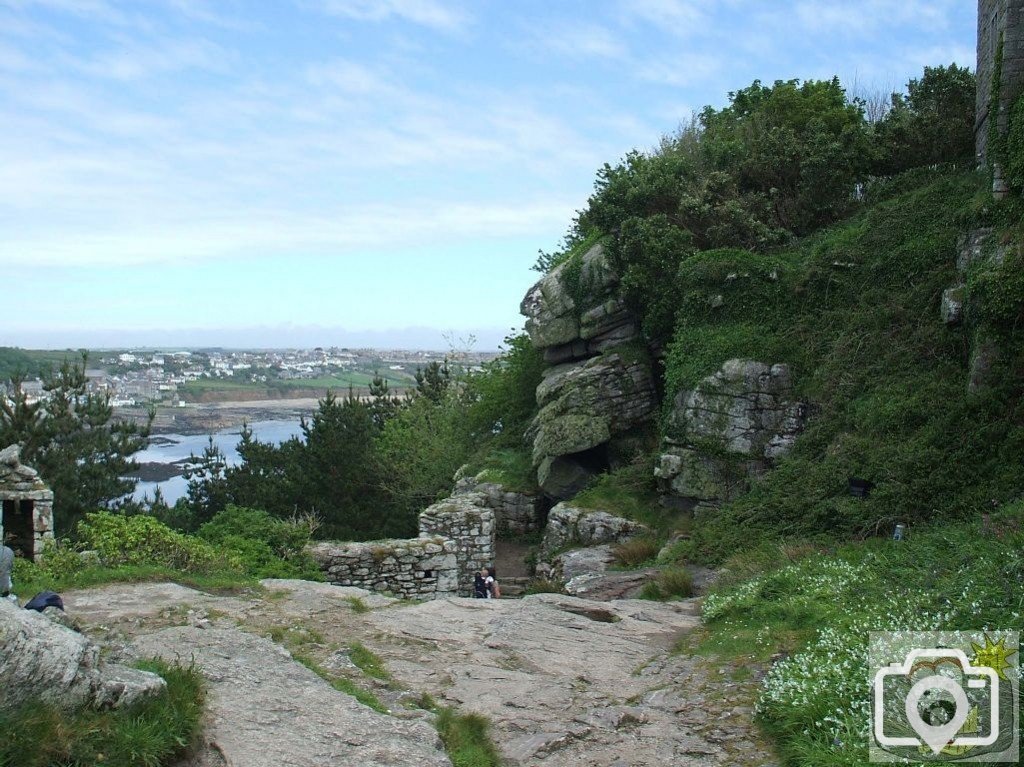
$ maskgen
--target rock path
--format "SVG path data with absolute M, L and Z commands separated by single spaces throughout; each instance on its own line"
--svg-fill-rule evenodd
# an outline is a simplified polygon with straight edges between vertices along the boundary
M 493 738 L 511 767 L 638 767 L 671 764 L 717 767 L 763 766 L 775 761 L 751 724 L 750 684 L 732 682 L 704 659 L 670 652 L 678 638 L 698 625 L 696 602 L 658 603 L 634 600 L 603 602 L 546 594 L 515 600 L 448 599 L 410 605 L 359 590 L 298 581 L 267 580 L 264 592 L 244 598 L 214 596 L 171 584 L 114 585 L 65 595 L 68 609 L 95 638 L 127 647 L 126 655 L 193 659 L 209 681 L 210 697 L 206 750 L 183 767 L 375 765 L 449 765 L 426 712 L 403 707 L 421 693 L 428 693 L 440 703 L 483 714 L 491 721 Z M 374 691 L 394 712 L 391 716 L 376 713 L 335 689 L 293 659 L 267 635 L 289 644 L 329 671 Z M 352 642 L 361 642 L 380 656 L 394 680 L 388 683 L 366 677 L 347 657 Z

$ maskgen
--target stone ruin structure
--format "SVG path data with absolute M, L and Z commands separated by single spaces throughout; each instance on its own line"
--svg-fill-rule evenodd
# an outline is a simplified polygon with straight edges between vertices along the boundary
M 622 457 L 629 458 L 631 442 L 651 421 L 657 409 L 657 397 L 650 363 L 635 318 L 619 293 L 619 279 L 610 266 L 603 245 L 596 244 L 581 256 L 575 255 L 543 277 L 528 292 L 519 309 L 526 318 L 526 329 L 535 347 L 542 349 L 548 366 L 536 391 L 539 412 L 531 428 L 532 452 L 539 487 L 546 497 L 556 501 L 570 499 L 596 475 L 608 470 Z
M 53 492 L 40 478 L 35 470 L 20 463 L 20 446 L 13 444 L 0 452 L 0 540 L 6 541 L 10 535 L 14 537 L 6 544 L 20 556 L 36 560 L 41 556 L 45 542 L 54 538 L 53 507 Z
M 334 585 L 359 587 L 408 599 L 433 599 L 456 596 L 473 596 L 473 575 L 482 568 L 495 564 L 495 513 L 487 505 L 487 497 L 481 493 L 463 493 L 444 500 L 429 507 L 419 516 L 419 538 L 346 543 L 322 542 L 311 545 L 308 550 L 323 571 L 328 581 Z
M 977 26 L 977 85 L 975 130 L 977 159 L 981 167 L 989 162 L 988 144 L 991 121 L 995 119 L 998 131 L 1002 136 L 1007 133 L 1010 113 L 1015 102 L 1024 90 L 1024 0 L 979 0 Z M 993 193 L 1004 196 L 1008 190 L 999 163 L 993 163 Z M 993 100 L 992 88 L 1000 43 L 1002 43 L 1002 55 L 999 70 L 998 100 Z

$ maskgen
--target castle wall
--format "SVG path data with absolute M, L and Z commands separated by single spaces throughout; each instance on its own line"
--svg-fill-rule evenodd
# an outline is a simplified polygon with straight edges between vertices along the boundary
M 1024 0 L 979 0 L 977 26 L 977 91 L 975 132 L 976 136 L 976 151 L 980 166 L 988 163 L 988 138 L 990 119 L 996 119 L 1001 132 L 1006 132 L 1010 109 L 1024 88 Z M 1003 40 L 1003 55 L 1001 72 L 999 104 L 991 104 L 991 87 L 996 54 L 1000 36 Z

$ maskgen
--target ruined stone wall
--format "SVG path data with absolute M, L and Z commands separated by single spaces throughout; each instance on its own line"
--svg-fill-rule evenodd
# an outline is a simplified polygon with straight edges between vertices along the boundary
M 1006 132 L 1009 114 L 1014 102 L 1024 89 L 1024 0 L 979 0 L 977 26 L 977 91 L 975 132 L 976 136 L 976 150 L 980 164 L 984 165 L 987 161 L 989 122 L 992 116 L 998 121 L 999 131 Z M 991 87 L 996 55 L 1000 37 L 1004 40 L 1000 84 L 999 104 L 991 104 Z
M 54 539 L 53 493 L 41 479 L 36 471 L 20 463 L 20 448 L 15 444 L 0 451 L 0 542 L 4 541 L 5 526 L 3 501 L 12 502 L 9 512 L 18 518 L 6 520 L 8 531 L 17 530 L 22 531 L 22 539 L 11 545 L 20 549 L 22 555 L 37 560 L 42 555 L 46 541 Z
M 414 599 L 433 599 L 456 595 L 459 590 L 459 574 L 455 542 L 441 537 L 422 537 L 424 538 L 351 543 L 321 542 L 310 546 L 308 550 L 323 571 L 329 582 L 335 585 L 359 587 L 378 592 L 387 592 L 401 598 Z
M 494 512 L 496 538 L 515 538 L 539 531 L 542 527 L 538 505 L 538 498 L 532 494 L 507 490 L 502 484 L 490 482 L 481 482 L 474 478 L 462 478 L 456 484 L 454 495 L 459 495 L 476 492 L 482 496 L 481 503 Z
M 454 541 L 458 572 L 458 582 L 457 591 L 460 596 L 472 596 L 474 574 L 482 568 L 493 566 L 495 553 L 495 516 L 493 510 L 487 507 L 485 494 L 473 492 L 448 498 L 429 507 L 419 517 L 420 537 L 437 536 Z

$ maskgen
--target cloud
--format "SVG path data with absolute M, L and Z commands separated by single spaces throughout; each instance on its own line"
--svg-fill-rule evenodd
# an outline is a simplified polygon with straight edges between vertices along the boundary
M 178 264 L 211 259 L 237 258 L 261 253 L 359 253 L 441 245 L 530 235 L 536 231 L 557 229 L 570 220 L 576 200 L 549 198 L 530 201 L 519 200 L 506 204 L 412 199 L 396 204 L 351 206 L 331 214 L 280 208 L 219 210 L 213 214 L 197 209 L 154 210 L 151 205 L 139 205 L 133 212 L 133 223 L 84 221 L 75 226 L 5 238 L 0 257 L 0 266 L 35 265 L 60 266 L 134 265 L 154 262 Z
M 460 32 L 465 30 L 472 20 L 468 13 L 461 9 L 435 0 L 317 0 L 317 6 L 325 13 L 361 21 L 374 22 L 383 22 L 399 20 L 447 33 Z
M 627 48 L 621 36 L 617 36 L 608 28 L 594 24 L 574 22 L 553 28 L 548 24 L 533 30 L 531 36 L 536 46 L 559 55 L 574 58 L 623 59 L 627 54 Z
M 662 30 L 678 35 L 689 35 L 706 24 L 707 15 L 696 0 L 624 0 L 619 12 L 626 20 L 633 21 L 639 20 L 654 25 Z
M 928 28 L 932 30 L 947 29 L 951 26 L 951 18 L 956 5 L 950 0 L 864 0 L 852 4 L 844 0 L 803 0 L 798 2 L 792 12 L 799 24 L 816 33 L 845 33 L 851 35 L 861 35 L 879 29 L 886 29 L 906 25 Z

